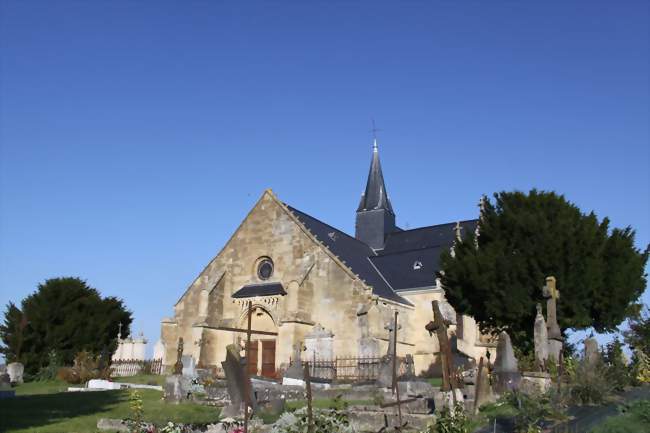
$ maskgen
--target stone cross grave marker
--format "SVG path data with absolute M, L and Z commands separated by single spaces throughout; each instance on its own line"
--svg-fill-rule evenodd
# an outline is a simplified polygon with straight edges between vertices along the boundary
M 547 325 L 549 344 L 548 353 L 548 357 L 557 363 L 559 361 L 563 338 L 557 319 L 557 301 L 560 297 L 560 293 L 556 286 L 556 279 L 552 276 L 546 277 L 546 283 L 543 289 L 543 295 L 547 301 Z
M 183 337 L 179 338 L 179 339 L 177 351 L 177 359 L 175 364 L 174 365 L 173 375 L 182 375 L 183 371 L 183 362 L 182 364 L 183 348 L 184 344 L 183 341 Z
M 452 353 L 447 331 L 448 324 L 443 315 L 438 300 L 433 300 L 432 305 L 434 320 L 428 323 L 424 328 L 432 335 L 435 331 L 439 344 L 443 378 L 443 382 L 442 391 L 451 391 L 454 404 L 457 403 L 456 393 L 454 390 L 460 388 L 454 369 Z
M 308 433 L 313 433 L 314 429 L 313 415 L 312 402 L 312 393 L 310 376 L 309 365 L 308 361 L 304 363 L 303 375 L 303 379 L 305 383 L 307 404 L 308 420 Z

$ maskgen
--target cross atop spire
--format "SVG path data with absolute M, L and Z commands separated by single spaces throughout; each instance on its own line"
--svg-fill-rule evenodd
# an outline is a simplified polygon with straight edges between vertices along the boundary
M 377 140 L 377 136 L 376 132 L 381 130 L 376 127 L 374 118 L 371 118 L 372 126 L 371 133 L 372 131 L 373 141 L 373 152 L 378 152 Z
M 367 180 L 367 184 L 359 205 L 357 212 L 384 209 L 394 213 L 387 193 L 380 161 L 379 156 L 376 137 L 373 140 L 373 151 L 370 168 Z

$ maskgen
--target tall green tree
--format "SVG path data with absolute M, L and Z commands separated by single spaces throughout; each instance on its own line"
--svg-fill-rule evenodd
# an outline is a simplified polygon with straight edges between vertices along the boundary
M 542 289 L 546 276 L 552 275 L 556 277 L 561 296 L 558 303 L 558 320 L 562 330 L 594 327 L 599 332 L 613 331 L 628 315 L 646 286 L 645 264 L 648 258 L 648 247 L 643 253 L 634 246 L 634 231 L 630 228 L 610 230 L 608 218 L 599 221 L 594 213 L 583 214 L 578 207 L 556 193 L 533 190 L 527 194 L 522 192 L 502 192 L 494 194 L 494 202 L 485 200 L 480 219 L 478 237 L 472 232 L 456 243 L 453 252 L 442 252 L 440 276 L 450 302 L 459 312 L 473 316 L 484 331 L 507 329 L 515 343 L 525 351 L 531 347 L 536 303 L 543 303 Z
M 650 308 L 646 306 L 644 310 L 641 309 L 635 314 L 630 317 L 628 322 L 629 328 L 623 334 L 625 343 L 635 350 L 640 350 L 650 357 Z
M 77 352 L 84 350 L 99 354 L 111 354 L 115 347 L 120 322 L 122 326 L 122 335 L 128 335 L 132 317 L 121 300 L 114 297 L 102 298 L 98 291 L 79 278 L 51 278 L 39 285 L 37 291 L 23 300 L 19 309 L 13 304 L 8 305 L 0 335 L 3 345 L 0 349 L 9 360 L 18 360 L 25 364 L 25 371 L 30 374 L 34 374 L 47 364 L 49 354 L 53 351 L 64 364 L 71 364 Z

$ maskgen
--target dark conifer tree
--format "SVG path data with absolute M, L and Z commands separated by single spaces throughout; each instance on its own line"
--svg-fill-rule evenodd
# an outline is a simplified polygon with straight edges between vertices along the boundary
M 0 349 L 8 360 L 17 360 L 25 364 L 25 371 L 30 374 L 34 374 L 47 364 L 49 355 L 54 352 L 64 364 L 71 364 L 76 354 L 83 350 L 98 354 L 112 353 L 116 347 L 116 340 L 120 322 L 122 326 L 122 335 L 127 337 L 132 319 L 131 314 L 126 308 L 121 300 L 113 297 L 102 298 L 97 290 L 87 285 L 85 281 L 78 278 L 55 278 L 38 285 L 38 290 L 23 300 L 19 309 L 13 304 L 8 305 L 4 324 L 0 329 L 0 337 L 4 345 Z
M 613 331 L 628 315 L 646 286 L 645 266 L 648 256 L 648 249 L 641 253 L 634 245 L 634 231 L 630 228 L 610 230 L 608 218 L 599 221 L 594 213 L 584 214 L 573 204 L 555 193 L 532 190 L 529 194 L 518 192 L 503 192 L 494 194 L 494 203 L 486 199 L 479 225 L 479 235 L 469 234 L 455 245 L 453 255 L 448 252 L 442 254 L 441 278 L 449 301 L 459 312 L 473 316 L 484 331 L 507 329 L 515 343 L 526 352 L 531 346 L 536 303 L 544 304 L 541 290 L 546 276 L 555 275 L 561 295 L 558 305 L 558 318 L 562 330 L 594 327 L 599 332 Z

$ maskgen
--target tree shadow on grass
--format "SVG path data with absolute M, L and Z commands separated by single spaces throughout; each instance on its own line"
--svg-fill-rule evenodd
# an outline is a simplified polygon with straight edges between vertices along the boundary
M 100 415 L 101 413 L 110 411 L 114 406 L 129 397 L 119 391 L 102 391 L 100 392 L 70 392 L 51 394 L 29 395 L 0 400 L 0 432 L 5 432 L 10 430 L 25 429 L 45 426 L 49 424 L 72 418 L 94 414 Z

